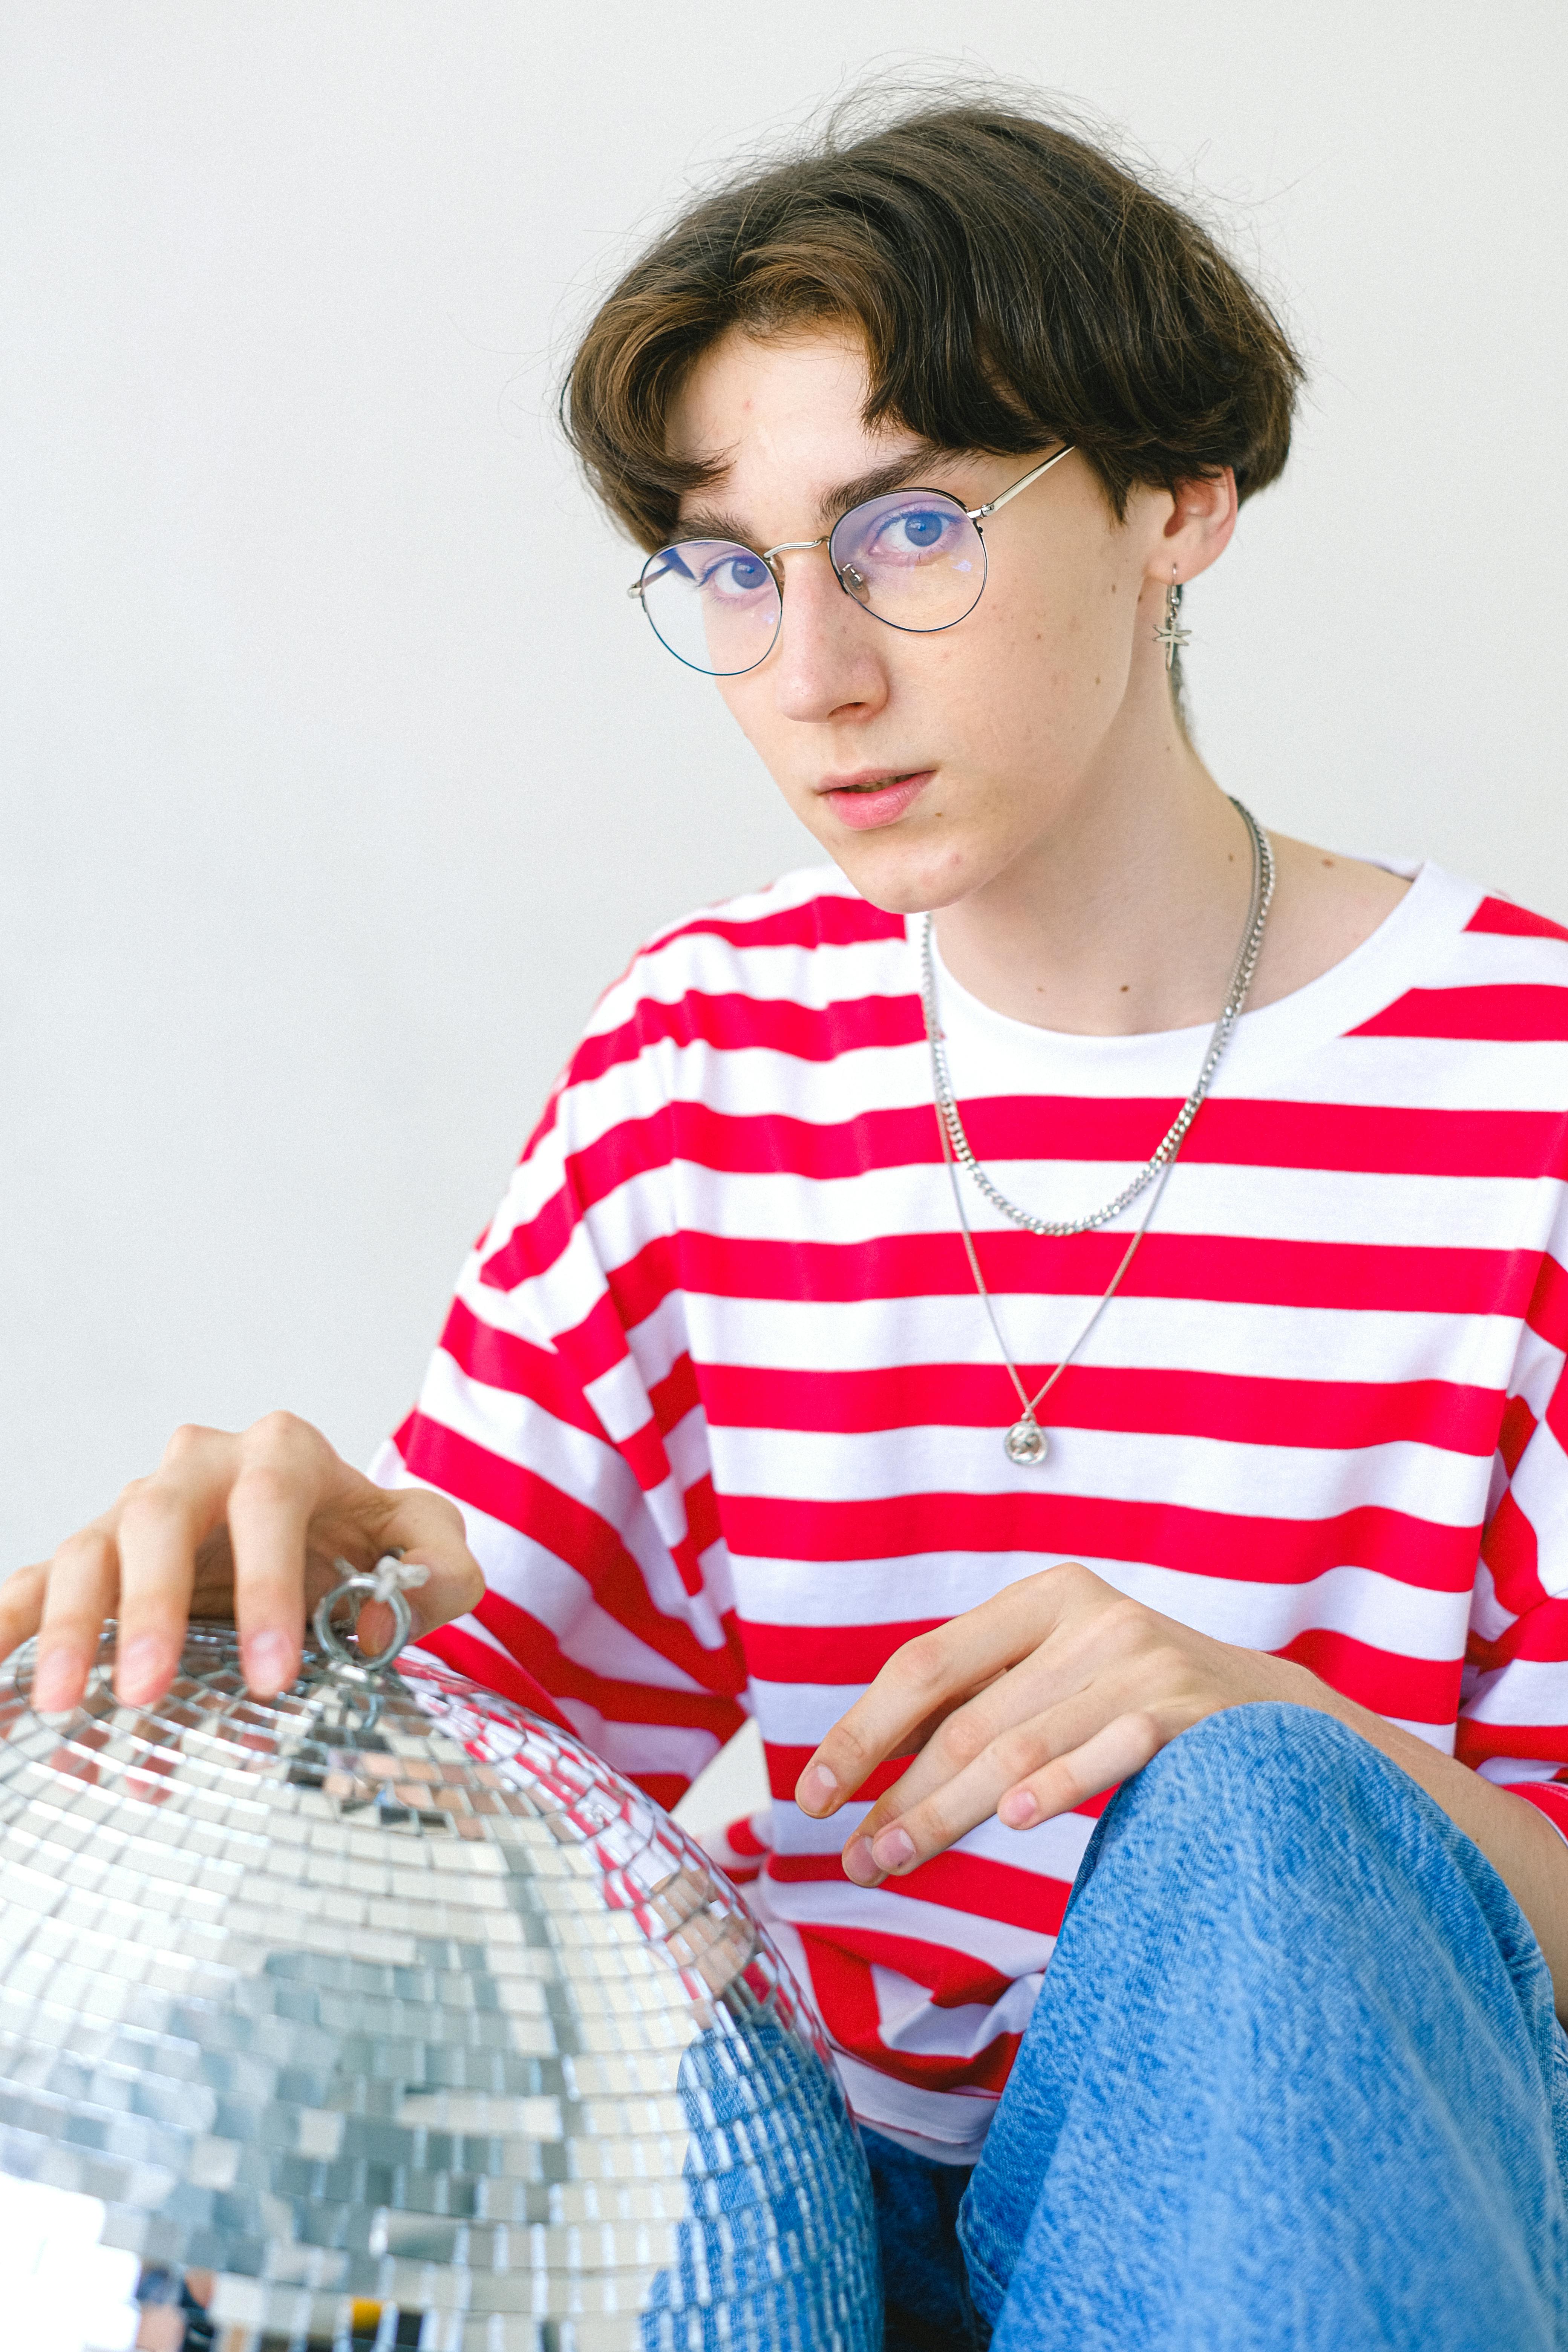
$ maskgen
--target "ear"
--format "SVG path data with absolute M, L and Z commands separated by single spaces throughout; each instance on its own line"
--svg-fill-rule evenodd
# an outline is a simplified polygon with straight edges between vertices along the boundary
M 1172 509 L 1156 545 L 1149 576 L 1162 586 L 1188 582 L 1207 569 L 1226 549 L 1235 530 L 1239 505 L 1233 469 L 1227 468 L 1211 475 L 1195 477 L 1176 486 Z

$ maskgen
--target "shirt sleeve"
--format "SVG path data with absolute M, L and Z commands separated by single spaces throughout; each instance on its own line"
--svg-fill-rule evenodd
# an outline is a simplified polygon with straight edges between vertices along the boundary
M 637 1001 L 634 970 L 606 999 L 556 1089 L 495 1218 L 467 1261 L 416 1408 L 377 1459 L 374 1473 L 384 1485 L 419 1484 L 445 1494 L 460 1507 L 488 1590 L 473 1613 L 426 1638 L 422 1645 L 478 1681 L 528 1702 L 517 1668 L 538 1679 L 587 1745 L 668 1807 L 745 1717 L 746 1672 L 734 1617 L 728 1555 L 718 1524 L 705 1420 L 688 1349 L 678 1220 L 679 1119 L 659 1006 Z
M 1460 1759 L 1538 1807 L 1568 1839 L 1568 1237 L 1561 1231 L 1540 1265 L 1502 1422 L 1491 1507 L 1484 1531 L 1462 1689 L 1456 1751 Z

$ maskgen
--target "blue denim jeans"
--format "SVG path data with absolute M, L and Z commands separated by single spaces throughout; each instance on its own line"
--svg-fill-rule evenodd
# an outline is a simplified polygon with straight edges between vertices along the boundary
M 1568 2057 L 1543 1958 L 1515 1901 L 1479 1850 L 1402 1771 L 1355 1733 L 1317 1711 L 1268 1703 L 1216 1714 L 1173 1742 L 1115 1796 L 1090 1841 L 1044 1988 L 941 2262 L 937 2214 L 952 2212 L 963 2179 L 867 2136 L 880 2209 L 889 2352 L 991 2342 L 999 2352 L 1563 2352 L 1568 2346 Z M 911 2262 L 907 2221 L 924 2196 L 924 2220 Z

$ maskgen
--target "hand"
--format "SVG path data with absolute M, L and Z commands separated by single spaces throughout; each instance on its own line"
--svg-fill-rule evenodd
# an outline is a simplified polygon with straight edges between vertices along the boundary
M 795 1800 L 808 1814 L 826 1819 L 850 1799 L 879 1762 L 913 1752 L 911 1766 L 876 1802 L 844 1847 L 845 1874 L 862 1886 L 912 1870 L 995 1813 L 1008 1828 L 1026 1829 L 1121 1783 L 1183 1730 L 1209 1714 L 1244 1702 L 1274 1699 L 1333 1707 L 1332 1693 L 1304 1667 L 1198 1633 L 1121 1594 L 1079 1563 L 1064 1563 L 1005 1588 L 992 1600 L 901 1646 L 819 1747 L 799 1778 Z
M 33 1704 L 49 1713 L 79 1703 L 107 1619 L 120 1620 L 114 1688 L 122 1701 L 145 1705 L 163 1694 L 174 1677 L 191 1616 L 236 1622 L 247 1681 L 254 1695 L 268 1698 L 287 1686 L 300 1670 L 307 1611 L 340 1580 L 339 1556 L 363 1570 L 394 1547 L 430 1571 L 426 1583 L 410 1597 L 415 1636 L 474 1607 L 484 1589 L 483 1574 L 467 1548 L 460 1512 L 447 1499 L 419 1489 L 383 1490 L 341 1460 L 321 1433 L 293 1415 L 276 1412 L 240 1434 L 191 1426 L 176 1431 L 156 1472 L 128 1486 L 110 1510 L 66 1540 L 49 1561 L 18 1570 L 0 1585 L 0 1659 L 37 1631 L 39 1635 Z M 378 1647 L 393 1633 L 392 1612 L 371 1602 L 361 1617 L 366 1641 Z

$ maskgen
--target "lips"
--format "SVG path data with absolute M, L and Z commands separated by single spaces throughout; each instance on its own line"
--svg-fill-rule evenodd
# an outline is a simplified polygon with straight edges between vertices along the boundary
M 867 830 L 894 823 L 902 816 L 934 774 L 934 770 L 898 772 L 867 769 L 851 774 L 827 777 L 816 788 L 819 796 L 828 801 L 840 819 L 852 830 Z

